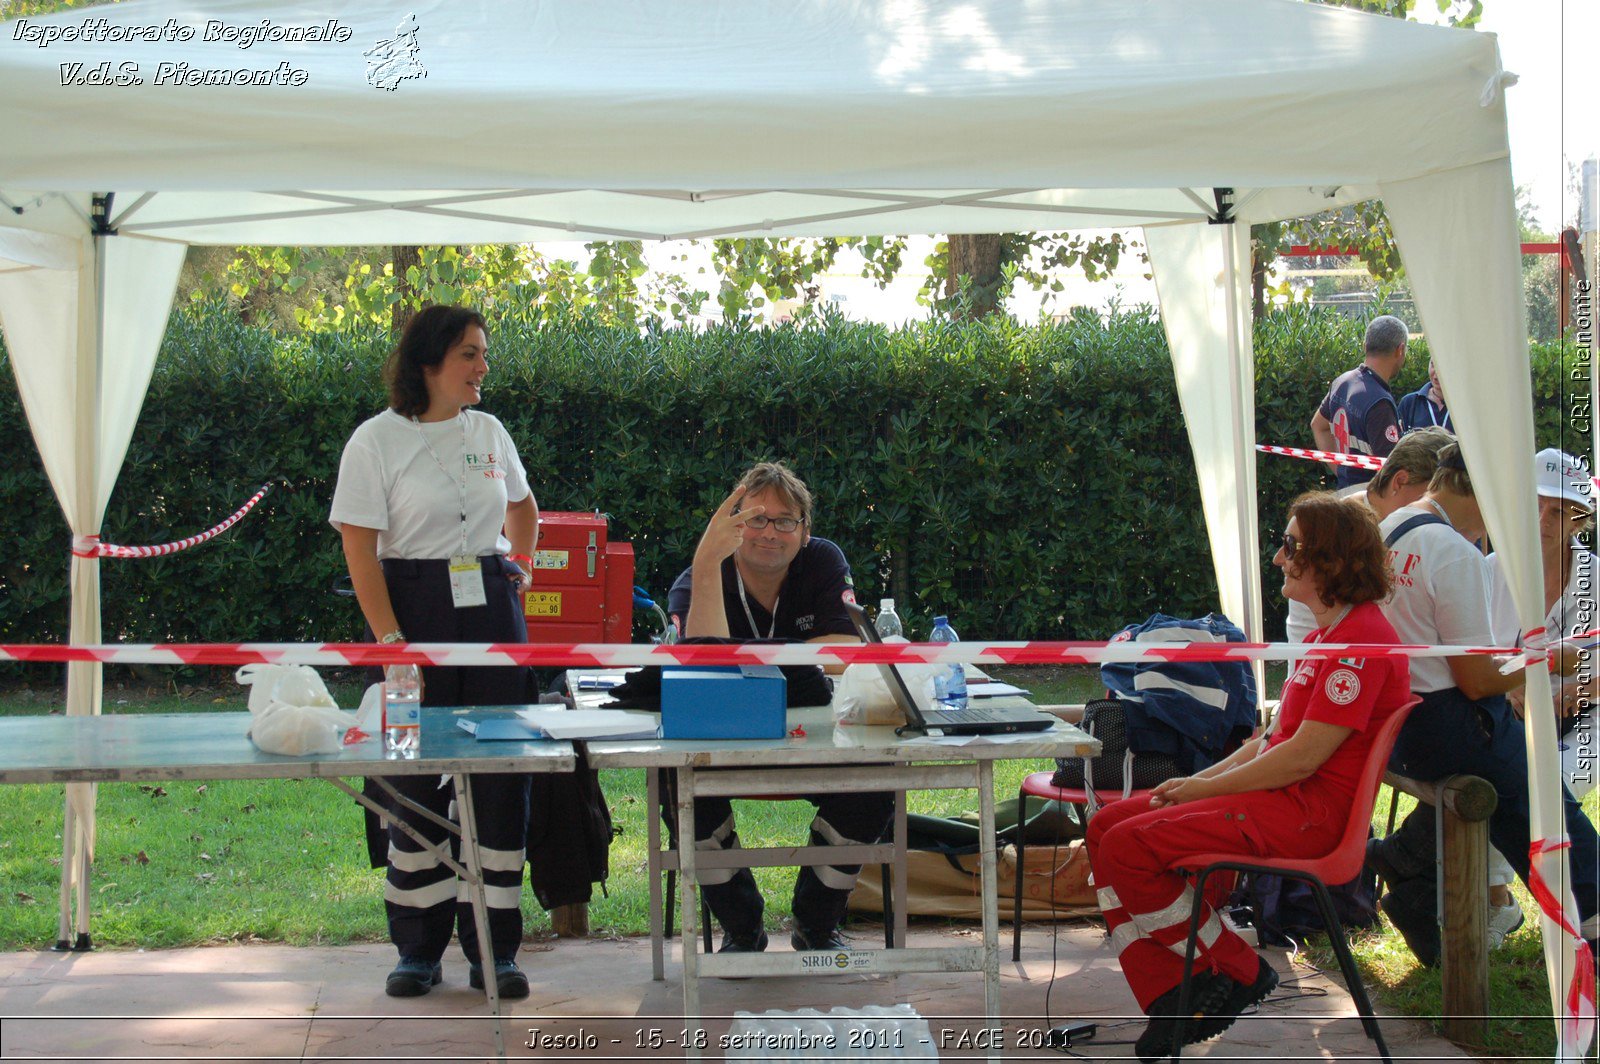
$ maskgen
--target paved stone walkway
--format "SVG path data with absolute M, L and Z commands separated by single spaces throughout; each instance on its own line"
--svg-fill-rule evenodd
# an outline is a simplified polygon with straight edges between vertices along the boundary
M 387 999 L 382 982 L 395 957 L 387 944 L 328 948 L 251 945 L 177 950 L 0 954 L 0 1060 L 301 1061 L 485 1060 L 493 1057 L 493 1027 L 481 993 L 467 989 L 465 963 L 458 950 L 446 958 L 444 984 L 422 999 Z M 511 1058 L 588 1061 L 682 1057 L 681 997 L 673 942 L 666 983 L 651 982 L 647 939 L 593 939 L 528 943 L 520 959 L 533 984 L 529 1000 L 507 1003 L 505 1039 Z M 1097 1040 L 1078 1049 L 1089 1060 L 1129 1060 L 1132 1040 L 1144 1028 L 1101 931 L 1077 925 L 1027 929 L 1021 965 L 1009 962 L 1009 936 L 1002 966 L 1003 1060 L 1071 1060 L 1034 1044 L 1051 1024 L 1086 1018 L 1100 1025 Z M 962 974 L 704 981 L 708 1059 L 725 1059 L 719 1044 L 735 1011 L 908 1004 L 927 1020 L 935 1045 L 918 1047 L 922 1059 L 983 1059 L 982 977 Z M 1285 985 L 1256 1015 L 1244 1017 L 1220 1039 L 1189 1050 L 1188 1058 L 1293 1060 L 1376 1059 L 1341 985 L 1272 953 Z M 1467 1055 L 1413 1020 L 1388 1019 L 1383 1026 L 1396 1060 L 1458 1059 Z M 912 930 L 911 944 L 976 937 L 977 931 Z M 875 1059 L 840 1049 L 817 1059 Z M 863 947 L 872 945 L 872 931 L 853 934 Z M 765 1051 L 760 1060 L 791 1059 Z

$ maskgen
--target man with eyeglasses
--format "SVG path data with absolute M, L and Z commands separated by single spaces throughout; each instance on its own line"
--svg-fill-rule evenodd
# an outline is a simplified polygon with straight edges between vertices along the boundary
M 672 585 L 667 608 L 685 636 L 851 643 L 859 641 L 844 604 L 855 600 L 849 566 L 838 545 L 811 534 L 812 496 L 805 484 L 782 463 L 762 463 L 750 469 L 711 517 L 691 565 Z M 797 950 L 848 950 L 839 930 L 860 866 L 801 867 L 794 892 L 792 946 Z M 712 869 L 697 873 L 702 895 L 725 933 L 719 952 L 760 952 L 769 944 L 762 920 L 763 900 L 750 870 Z M 812 845 L 876 844 L 888 836 L 893 812 L 892 792 L 801 795 L 818 808 L 810 830 Z M 739 847 L 730 801 L 721 797 L 695 800 L 695 829 L 697 849 L 729 849 Z

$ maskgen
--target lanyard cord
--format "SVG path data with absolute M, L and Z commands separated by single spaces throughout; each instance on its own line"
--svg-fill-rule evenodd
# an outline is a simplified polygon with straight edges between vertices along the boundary
M 742 577 L 738 570 L 736 564 L 735 569 L 737 588 L 749 627 L 753 637 L 762 638 L 750 607 Z M 770 639 L 774 637 L 776 625 L 776 618 L 780 599 L 775 597 L 771 613 L 772 620 L 767 634 L 764 638 Z
M 461 471 L 459 476 L 453 476 L 446 468 L 417 417 L 413 414 L 410 419 L 417 429 L 426 449 L 442 473 L 454 482 L 458 489 L 461 542 L 461 555 L 467 554 L 467 493 L 466 486 L 467 440 L 464 410 L 456 418 L 461 435 Z

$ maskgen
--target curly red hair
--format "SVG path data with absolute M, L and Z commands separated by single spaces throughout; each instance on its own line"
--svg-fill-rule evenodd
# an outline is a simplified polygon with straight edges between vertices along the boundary
M 1287 562 L 1296 576 L 1309 571 L 1322 599 L 1329 604 L 1353 605 L 1386 599 L 1392 591 L 1392 571 L 1376 517 L 1368 507 L 1354 500 L 1343 500 L 1331 492 L 1308 492 L 1295 499 L 1289 508 L 1288 519 L 1298 521 L 1300 547 Z

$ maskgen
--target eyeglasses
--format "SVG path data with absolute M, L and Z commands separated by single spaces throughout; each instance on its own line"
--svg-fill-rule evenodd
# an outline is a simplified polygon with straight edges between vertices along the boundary
M 1281 542 L 1281 549 L 1287 559 L 1294 557 L 1302 546 L 1301 541 L 1289 533 L 1284 533 Z
M 764 530 L 770 526 L 774 527 L 779 533 L 794 533 L 801 525 L 803 520 L 791 517 L 781 517 L 773 518 L 762 514 L 758 514 L 747 519 L 744 524 L 751 529 Z

